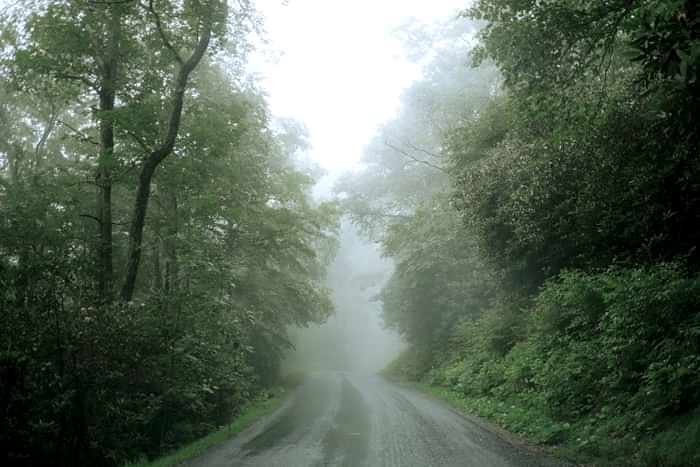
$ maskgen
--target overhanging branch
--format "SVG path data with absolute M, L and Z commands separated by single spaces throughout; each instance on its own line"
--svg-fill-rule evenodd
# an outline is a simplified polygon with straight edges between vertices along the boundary
M 446 169 L 442 167 L 432 163 L 426 160 L 420 159 L 414 156 L 407 151 L 391 143 L 385 139 L 384 144 L 388 147 L 400 154 L 415 162 L 420 163 L 427 166 L 444 173 L 448 173 Z

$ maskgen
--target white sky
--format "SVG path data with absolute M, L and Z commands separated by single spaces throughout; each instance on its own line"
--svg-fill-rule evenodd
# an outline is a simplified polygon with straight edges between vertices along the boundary
M 267 53 L 261 52 L 251 57 L 251 68 L 261 75 L 263 88 L 267 91 L 271 110 L 276 117 L 291 117 L 304 123 L 309 130 L 312 147 L 309 156 L 329 173 L 319 189 L 324 193 L 339 173 L 357 167 L 363 148 L 380 124 L 391 118 L 397 110 L 401 92 L 420 76 L 419 69 L 405 58 L 401 42 L 391 33 L 411 17 L 427 23 L 448 17 L 468 6 L 469 0 L 257 0 L 256 5 L 264 17 L 269 45 Z M 280 52 L 275 59 L 270 58 L 270 51 Z

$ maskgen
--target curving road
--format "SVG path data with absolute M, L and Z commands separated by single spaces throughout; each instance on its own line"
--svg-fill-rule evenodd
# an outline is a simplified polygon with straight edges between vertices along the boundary
M 194 467 L 222 467 L 227 466 L 266 467 L 443 467 L 469 466 L 480 467 L 512 467 L 561 466 L 565 464 L 517 447 L 485 428 L 481 422 L 458 414 L 445 405 L 409 389 L 392 384 L 377 376 L 367 376 L 344 373 L 327 373 L 312 375 L 277 412 L 258 423 L 233 440 L 218 447 L 187 465 Z

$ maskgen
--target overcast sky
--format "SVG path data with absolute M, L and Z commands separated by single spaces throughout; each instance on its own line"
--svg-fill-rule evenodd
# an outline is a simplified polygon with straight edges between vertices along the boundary
M 253 57 L 251 67 L 261 74 L 263 87 L 268 93 L 271 110 L 275 116 L 294 118 L 304 123 L 309 130 L 312 147 L 310 157 L 321 165 L 330 175 L 319 189 L 323 193 L 338 173 L 356 167 L 362 154 L 362 148 L 369 140 L 377 127 L 395 114 L 401 92 L 421 75 L 418 67 L 409 62 L 404 55 L 401 43 L 394 34 L 395 29 L 411 18 L 428 23 L 455 15 L 457 11 L 466 8 L 467 0 L 258 0 L 256 4 L 263 15 L 270 43 L 266 52 Z M 271 50 L 279 53 L 275 60 Z

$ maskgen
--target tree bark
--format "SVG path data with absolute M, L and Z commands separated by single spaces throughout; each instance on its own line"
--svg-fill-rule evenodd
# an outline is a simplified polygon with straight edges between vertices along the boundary
M 212 0 L 209 4 L 209 11 L 202 20 L 201 31 L 196 47 L 189 58 L 185 61 L 181 59 L 175 50 L 171 50 L 180 66 L 175 81 L 175 86 L 170 100 L 171 108 L 168 120 L 167 132 L 162 144 L 149 154 L 144 162 L 140 173 L 129 234 L 129 243 L 127 257 L 127 265 L 125 279 L 121 292 L 121 299 L 125 302 L 132 301 L 140 262 L 143 233 L 150 195 L 150 190 L 152 179 L 158 166 L 166 157 L 172 153 L 179 130 L 186 88 L 191 74 L 203 57 L 209 45 L 212 29 Z M 160 23 L 156 14 L 157 24 L 160 30 Z M 169 45 L 162 31 L 165 44 Z
M 114 125 L 112 113 L 115 105 L 116 85 L 119 55 L 119 43 L 121 31 L 120 16 L 115 8 L 111 8 L 108 26 L 108 44 L 101 68 L 99 99 L 100 151 L 96 176 L 97 195 L 96 206 L 96 216 L 99 221 L 98 225 L 99 233 L 98 258 L 98 287 L 100 303 L 106 304 L 112 301 L 113 274 L 112 231 L 112 172 L 114 145 Z

